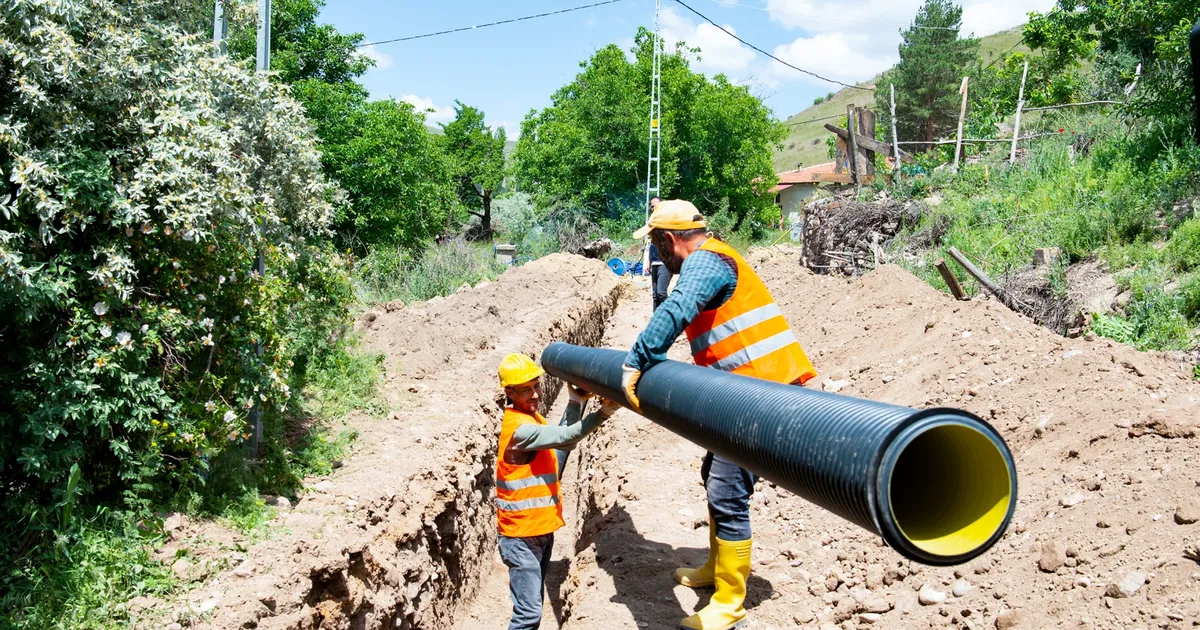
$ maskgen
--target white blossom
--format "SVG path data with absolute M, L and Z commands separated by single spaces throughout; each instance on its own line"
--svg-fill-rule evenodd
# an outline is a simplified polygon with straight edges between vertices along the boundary
M 111 336 L 112 332 L 111 328 L 107 325 L 103 325 L 99 330 L 99 333 L 102 338 L 107 338 Z
M 207 346 L 213 346 L 214 344 L 211 332 L 210 334 L 204 335 L 201 339 L 202 345 Z
M 102 317 L 108 312 L 108 308 L 106 302 L 98 302 L 94 304 L 92 311 L 98 316 Z
M 121 347 L 126 348 L 131 345 L 131 334 L 122 330 L 121 332 L 118 332 L 115 339 Z
M 207 412 L 211 412 L 215 411 L 216 407 L 216 403 L 210 400 L 205 403 L 204 407 Z
M 232 424 L 237 418 L 236 414 L 231 410 L 226 411 L 223 417 L 223 421 L 228 424 Z

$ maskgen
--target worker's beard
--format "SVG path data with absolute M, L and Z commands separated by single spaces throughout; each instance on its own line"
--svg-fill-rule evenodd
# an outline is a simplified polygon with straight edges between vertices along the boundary
M 672 241 L 668 237 L 662 236 L 653 236 L 652 240 L 658 252 L 659 259 L 672 275 L 679 275 L 683 260 L 675 254 Z

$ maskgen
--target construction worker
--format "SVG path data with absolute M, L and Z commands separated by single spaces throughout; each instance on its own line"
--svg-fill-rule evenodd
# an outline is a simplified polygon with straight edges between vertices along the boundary
M 641 408 L 635 388 L 643 372 L 663 360 L 679 333 L 686 331 L 694 361 L 698 365 L 777 382 L 801 385 L 817 374 L 765 285 L 742 257 L 728 245 L 712 237 L 701 214 L 691 202 L 680 200 L 661 201 L 645 226 L 633 235 L 636 240 L 649 234 L 666 268 L 679 276 L 674 290 L 655 312 L 624 360 L 622 386 L 631 408 Z M 697 569 L 683 568 L 674 571 L 676 582 L 693 588 L 712 586 L 716 589 L 707 606 L 679 623 L 683 629 L 720 630 L 740 626 L 747 616 L 743 605 L 750 568 L 752 539 L 748 505 L 756 479 L 754 474 L 709 451 L 702 460 L 701 475 L 706 488 L 710 521 L 710 550 L 707 562 Z
M 553 546 L 553 533 L 564 525 L 559 486 L 566 452 L 619 409 L 619 404 L 604 400 L 600 410 L 580 420 L 584 403 L 594 395 L 569 385 L 569 401 L 559 426 L 548 425 L 538 410 L 543 395 L 540 378 L 545 372 L 529 356 L 512 353 L 503 359 L 497 371 L 508 402 L 501 427 L 496 465 L 496 492 L 500 555 L 509 571 L 513 611 L 508 630 L 537 629 L 541 624 L 544 582 Z
M 660 304 L 666 299 L 672 274 L 663 264 L 654 244 L 650 242 L 648 260 L 649 258 L 653 309 L 657 310 Z M 649 210 L 652 214 L 661 199 L 656 196 L 649 200 Z

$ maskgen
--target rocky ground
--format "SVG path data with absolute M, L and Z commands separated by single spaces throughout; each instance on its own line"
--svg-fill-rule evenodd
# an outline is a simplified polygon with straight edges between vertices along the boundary
M 965 567 L 929 568 L 906 561 L 871 534 L 762 481 L 754 501 L 755 548 L 748 627 L 1182 628 L 1200 625 L 1200 564 L 1187 554 L 1200 546 L 1200 387 L 1181 363 L 1100 339 L 1060 337 L 989 299 L 957 302 L 896 267 L 884 266 L 857 279 L 814 275 L 802 267 L 798 248 L 780 247 L 751 256 L 821 373 L 815 384 L 827 390 L 910 406 L 958 406 L 986 418 L 1004 434 L 1016 457 L 1021 492 L 1013 525 L 997 546 Z M 550 339 L 627 348 L 650 315 L 648 287 L 619 282 L 599 262 L 558 255 L 507 273 L 497 282 L 428 304 L 378 309 L 361 320 L 370 344 L 387 355 L 386 396 L 395 411 L 386 421 L 361 421 L 359 448 L 329 480 L 317 480 L 292 510 L 280 509 L 274 538 L 261 542 L 225 540 L 213 524 L 179 524 L 174 548 L 214 549 L 232 559 L 224 570 L 200 576 L 188 600 L 172 604 L 189 611 L 181 623 L 219 627 L 308 628 L 504 628 L 508 611 L 506 575 L 496 553 L 491 478 L 498 421 L 493 372 L 500 356 L 515 349 L 536 355 Z M 568 525 L 557 536 L 544 628 L 666 628 L 704 604 L 709 594 L 673 584 L 673 567 L 702 562 L 707 542 L 698 448 L 629 411 L 621 411 L 572 455 L 566 476 Z M 673 356 L 685 361 L 687 349 L 677 344 Z

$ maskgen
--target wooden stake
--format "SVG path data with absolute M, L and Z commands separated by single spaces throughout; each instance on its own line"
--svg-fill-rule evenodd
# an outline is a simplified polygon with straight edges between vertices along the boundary
M 855 131 L 857 127 L 855 120 L 855 105 L 850 103 L 847 107 L 847 128 L 850 132 L 848 140 L 852 180 L 857 189 L 861 184 L 861 179 L 858 164 L 858 151 Z
M 899 184 L 901 171 L 901 155 L 898 143 L 896 120 L 895 95 L 894 84 L 890 84 L 890 101 L 891 123 L 894 163 L 893 181 Z
M 864 138 L 869 138 L 877 143 L 875 129 L 875 115 L 873 111 L 867 108 L 860 107 L 856 109 L 859 135 Z M 863 157 L 863 174 L 862 181 L 867 184 L 873 181 L 875 173 L 875 151 L 856 139 L 860 153 Z
M 1013 137 L 1010 155 L 1010 163 L 1015 163 L 1016 155 L 1020 133 L 1021 118 L 1024 105 L 1023 95 L 1029 66 L 1028 60 L 1025 60 L 1022 78 L 1019 91 L 1019 95 L 1015 118 Z
M 1026 306 L 1016 301 L 985 274 L 971 263 L 965 256 L 954 247 L 950 247 L 946 253 L 954 260 L 969 274 L 976 278 L 985 288 L 1010 309 L 1023 314 L 1029 315 Z
M 944 260 L 940 260 L 935 263 L 935 266 L 938 271 L 950 290 L 952 295 L 958 300 L 967 300 L 965 292 L 961 285 L 958 281 L 956 277 L 947 266 Z
M 960 91 L 962 95 L 962 101 L 958 126 L 957 137 L 953 167 L 954 172 L 958 171 L 959 167 L 963 134 L 965 118 L 967 106 L 969 77 L 964 75 L 961 86 Z

